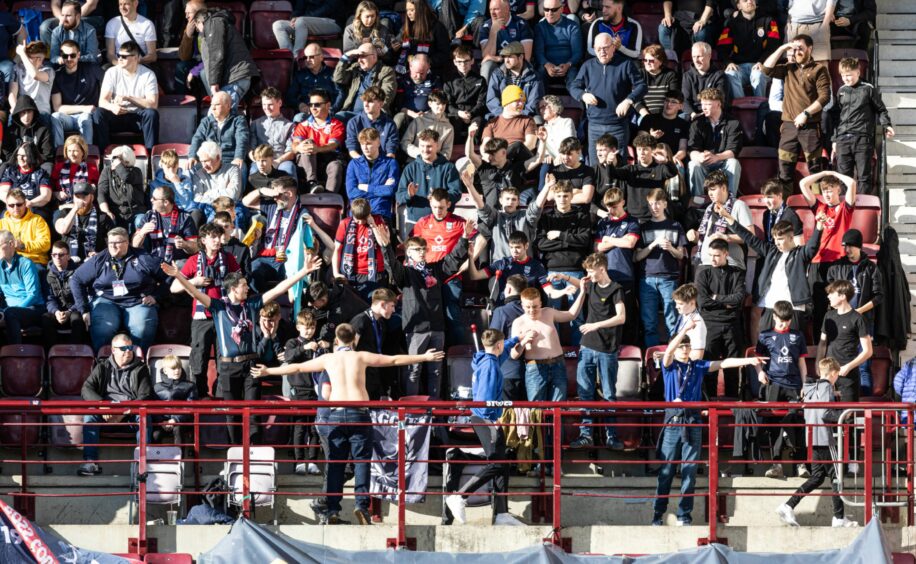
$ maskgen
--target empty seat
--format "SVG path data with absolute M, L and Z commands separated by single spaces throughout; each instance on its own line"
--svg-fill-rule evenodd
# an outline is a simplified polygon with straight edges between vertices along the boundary
M 292 6 L 290 2 L 283 0 L 255 0 L 251 5 L 249 12 L 249 18 L 251 29 L 251 41 L 254 48 L 259 49 L 275 49 L 279 48 L 272 26 L 276 20 L 291 20 Z M 309 40 L 314 40 L 310 33 Z
M 654 358 L 656 352 L 663 353 L 667 349 L 667 345 L 659 345 L 648 348 L 645 352 L 644 361 L 645 378 L 647 386 L 647 399 L 654 401 L 664 401 L 664 385 L 661 367 L 661 360 L 657 366 Z
M 45 356 L 43 348 L 38 345 L 17 344 L 0 347 L 0 390 L 4 396 L 13 397 L 36 397 L 41 396 L 44 388 L 44 370 Z
M 446 358 L 446 364 L 450 387 L 450 397 L 458 399 L 470 399 L 472 395 L 471 387 L 472 381 L 471 361 L 475 351 L 474 346 L 464 345 L 458 345 L 449 347 Z
M 339 194 L 333 193 L 322 193 L 320 194 L 309 194 L 300 196 L 301 203 L 310 213 L 320 228 L 331 237 L 335 236 L 339 224 L 345 209 L 343 197 Z
M 741 164 L 741 177 L 739 183 L 739 193 L 746 195 L 759 193 L 761 185 L 766 181 L 778 175 L 779 167 L 776 148 L 768 147 L 744 147 L 739 154 L 739 160 Z
M 245 3 L 240 1 L 230 2 L 211 2 L 208 3 L 207 7 L 211 9 L 220 8 L 230 12 L 233 17 L 235 27 L 240 34 L 245 35 L 244 24 L 247 18 L 247 9 Z
M 95 355 L 89 345 L 72 345 L 62 344 L 52 346 L 48 354 L 48 366 L 51 396 L 76 396 L 80 395 L 83 384 L 88 377 L 95 359 Z
M 275 452 L 273 447 L 249 447 L 249 490 L 251 507 L 270 506 L 274 511 L 273 520 L 276 525 L 276 508 L 275 499 L 277 466 L 275 460 Z M 242 482 L 244 469 L 243 459 L 244 447 L 233 447 L 228 450 L 223 473 L 226 479 L 230 493 L 227 498 L 227 503 L 231 506 L 241 506 L 243 502 L 243 486 Z
M 619 400 L 629 400 L 640 399 L 642 394 L 642 380 L 641 376 L 642 372 L 641 368 L 642 364 L 642 353 L 638 346 L 627 345 L 622 345 L 618 353 L 618 369 L 617 374 L 616 397 Z
M 146 471 L 144 475 L 144 480 L 146 484 L 146 503 L 151 504 L 177 506 L 180 514 L 183 505 L 181 492 L 183 480 L 183 468 L 181 448 L 177 446 L 151 445 L 146 447 Z M 136 447 L 133 456 L 134 461 L 131 465 L 131 485 L 132 491 L 139 491 L 139 480 L 138 473 L 140 453 L 140 448 Z M 133 523 L 133 511 L 136 497 L 132 496 L 130 500 L 130 522 Z
M 743 131 L 745 135 L 745 144 L 753 144 L 757 136 L 757 114 L 759 106 L 768 100 L 764 97 L 749 96 L 751 97 L 744 97 L 733 100 L 731 106 L 729 113 L 740 122 Z
M 193 96 L 179 95 L 160 96 L 158 110 L 160 117 L 160 131 L 159 138 L 160 144 L 185 143 L 189 142 L 196 130 L 199 121 L 197 101 Z
M 252 51 L 252 56 L 260 71 L 261 88 L 268 86 L 274 86 L 282 92 L 287 92 L 290 86 L 293 67 L 292 53 L 288 50 L 274 49 L 276 50 L 267 50 L 257 49 Z
M 892 377 L 893 361 L 890 350 L 886 347 L 882 346 L 874 346 L 871 361 L 872 383 L 872 396 L 882 397 L 886 395 L 890 388 L 889 384 Z

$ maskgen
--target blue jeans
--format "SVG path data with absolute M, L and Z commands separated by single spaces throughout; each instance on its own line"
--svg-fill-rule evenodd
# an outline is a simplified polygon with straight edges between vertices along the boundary
M 680 427 L 670 426 L 663 428 L 658 455 L 660 460 L 673 461 L 677 460 L 694 461 L 698 459 L 702 443 L 702 427 Z M 690 521 L 694 503 L 694 499 L 690 494 L 694 494 L 697 463 L 681 463 L 681 498 L 678 505 L 677 518 L 681 521 Z M 675 471 L 674 463 L 666 463 L 660 468 L 657 480 L 656 496 L 666 496 L 670 493 Z M 668 505 L 669 497 L 656 497 L 654 504 L 654 510 L 657 515 L 664 514 Z M 695 417 L 686 419 L 688 423 L 700 423 L 699 419 Z
M 738 70 L 734 72 L 725 71 L 726 77 L 730 86 L 733 99 L 744 97 L 744 84 L 750 84 L 753 91 L 753 95 L 762 97 L 766 96 L 766 88 L 768 83 L 768 79 L 761 71 L 752 69 L 756 63 L 742 63 L 736 65 Z
M 528 401 L 565 401 L 567 397 L 567 379 L 564 361 L 551 364 L 526 363 L 525 368 L 525 379 Z
M 639 280 L 639 290 L 640 312 L 644 335 L 644 343 L 646 348 L 658 345 L 660 341 L 658 330 L 657 314 L 660 300 L 663 308 L 666 327 L 670 337 L 675 333 L 678 315 L 672 295 L 677 285 L 677 279 L 657 277 L 644 277 Z
M 219 86 L 220 90 L 228 93 L 232 101 L 232 109 L 237 110 L 239 104 L 250 88 L 252 81 L 248 78 L 244 79 Z M 202 71 L 200 77 L 204 85 L 204 87 L 208 95 L 212 96 L 210 84 L 206 71 Z
M 616 385 L 618 365 L 618 354 L 598 351 L 582 346 L 579 352 L 579 361 L 577 367 L 577 391 L 579 399 L 583 401 L 594 401 L 596 397 L 596 377 L 600 377 L 602 393 L 605 400 L 611 402 L 616 401 Z M 587 425 L 592 424 L 592 418 L 585 414 L 582 418 L 583 425 L 580 429 L 580 435 L 591 437 L 593 428 Z M 609 425 L 605 430 L 605 435 L 607 439 L 616 438 L 616 430 Z M 607 422 L 612 423 L 615 419 L 608 417 Z
M 372 429 L 370 425 L 351 425 L 341 426 L 335 424 L 372 423 L 368 411 L 351 408 L 331 410 L 328 417 L 327 435 L 329 460 L 339 460 L 344 462 L 329 463 L 327 471 L 327 505 L 329 513 L 338 513 L 341 509 L 340 494 L 343 490 L 346 460 L 354 460 L 355 477 L 356 507 L 368 511 L 369 503 L 368 495 L 370 476 L 369 464 L 359 460 L 370 460 L 372 456 Z
M 93 414 L 91 415 L 85 415 L 83 421 L 84 425 L 83 430 L 83 459 L 86 461 L 98 461 L 98 448 L 96 445 L 99 443 L 100 427 L 94 423 L 102 423 L 104 420 L 102 414 Z M 135 415 L 128 415 L 121 421 L 131 430 L 136 431 L 138 445 L 139 443 L 139 418 Z M 151 435 L 151 426 L 148 421 L 147 428 L 147 442 L 149 442 Z
M 710 166 L 696 163 L 692 161 L 688 162 L 688 179 L 691 189 L 692 195 L 697 196 L 702 196 L 706 194 L 704 183 L 706 178 L 709 173 L 716 170 L 720 170 L 724 171 L 728 179 L 728 188 L 730 195 L 736 196 L 741 174 L 741 165 L 737 158 L 731 158 L 724 161 L 720 161 Z
M 55 146 L 62 146 L 65 140 L 64 136 L 66 131 L 72 131 L 77 130 L 89 144 L 93 142 L 93 117 L 91 113 L 65 114 L 56 111 L 52 115 L 51 120 L 53 139 Z
M 873 382 L 872 381 L 872 374 L 871 367 L 872 361 L 870 357 L 858 367 L 860 379 L 860 392 L 862 396 L 866 396 L 871 395 Z M 867 329 L 869 336 L 874 337 L 874 324 L 869 324 Z M 862 351 L 861 344 L 858 348 L 858 352 Z
M 670 28 L 661 23 L 658 28 L 659 42 L 665 49 L 676 51 L 679 55 L 693 44 L 700 41 L 715 45 L 717 39 L 716 32 L 711 25 L 706 25 L 697 33 L 693 33 L 692 29 L 684 30 L 676 20 Z
M 109 344 L 114 336 L 125 327 L 135 345 L 140 346 L 144 352 L 148 350 L 154 339 L 158 324 L 158 310 L 156 306 L 150 306 L 139 304 L 129 307 L 124 307 L 106 298 L 97 298 L 91 303 L 90 316 L 90 335 L 94 349 L 98 351 L 104 345 Z
M 571 332 L 569 346 L 578 346 L 581 339 L 581 333 L 579 328 L 584 322 L 584 309 L 579 311 L 579 315 L 570 322 Z M 548 273 L 564 274 L 576 279 L 581 279 L 585 274 L 581 271 L 573 271 L 551 270 Z M 551 283 L 554 290 L 562 290 L 570 285 L 567 281 L 554 279 Z M 563 310 L 563 298 L 556 299 L 550 297 L 549 302 L 550 307 L 559 310 Z M 568 303 L 571 305 L 577 297 L 579 292 L 577 292 L 568 297 Z

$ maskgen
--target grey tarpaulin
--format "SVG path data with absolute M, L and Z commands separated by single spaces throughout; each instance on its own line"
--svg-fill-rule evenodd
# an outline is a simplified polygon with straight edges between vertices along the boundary
M 604 562 L 619 564 L 769 564 L 776 562 L 783 564 L 877 564 L 891 562 L 891 554 L 877 519 L 873 519 L 850 545 L 843 549 L 791 554 L 737 552 L 726 546 L 717 544 L 673 553 L 634 558 L 614 556 L 591 556 L 567 554 L 553 545 L 540 545 L 503 553 L 441 553 L 398 551 L 347 551 L 299 541 L 241 518 L 233 526 L 229 534 L 215 548 L 197 558 L 198 564 L 248 564 L 253 562 L 347 564 L 358 562 L 413 564 L 561 564 Z M 824 535 L 831 534 L 831 528 L 824 527 Z
M 373 460 L 384 461 L 371 463 L 370 494 L 396 503 L 398 489 L 397 485 L 398 435 L 397 412 L 388 410 L 372 410 L 371 415 L 374 425 L 372 429 Z M 405 417 L 405 453 L 406 467 L 405 472 L 406 488 L 408 492 L 426 492 L 428 480 L 428 461 L 431 416 L 427 414 L 417 415 L 410 414 Z M 421 494 L 406 494 L 406 503 L 419 503 L 424 501 L 425 496 Z M 418 460 L 425 462 L 411 462 Z

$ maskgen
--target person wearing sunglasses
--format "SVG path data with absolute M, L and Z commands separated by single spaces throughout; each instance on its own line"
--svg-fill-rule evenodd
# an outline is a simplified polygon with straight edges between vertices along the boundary
M 69 281 L 79 264 L 71 257 L 68 241 L 60 240 L 53 243 L 51 251 L 51 260 L 45 280 L 47 284 L 45 296 L 46 304 L 46 310 L 43 314 L 42 319 L 43 338 L 44 342 L 52 346 L 61 342 L 70 342 L 76 344 L 81 344 L 87 342 L 88 334 L 86 326 L 80 313 L 73 308 L 74 303 Z M 66 336 L 59 330 L 68 330 Z
M 346 93 L 341 109 L 337 116 L 340 120 L 345 121 L 363 112 L 364 106 L 362 96 L 370 86 L 379 86 L 384 94 L 382 101 L 384 110 L 388 115 L 392 115 L 392 109 L 397 89 L 397 77 L 393 68 L 382 63 L 376 46 L 372 43 L 363 43 L 358 47 L 344 53 L 334 70 L 333 79 Z
M 140 64 L 140 46 L 131 40 L 121 45 L 117 52 L 116 65 L 107 70 L 103 79 L 98 105 L 96 129 L 96 142 L 102 147 L 107 147 L 110 143 L 110 134 L 117 132 L 142 133 L 144 145 L 150 153 L 158 141 L 159 132 L 158 95 L 158 83 L 155 73 L 147 67 Z
M 55 147 L 63 146 L 65 139 L 65 132 L 78 130 L 87 143 L 94 143 L 93 113 L 99 98 L 104 74 L 100 66 L 93 61 L 84 60 L 80 46 L 76 41 L 67 39 L 58 48 L 57 55 L 52 55 L 52 59 L 57 58 L 62 66 L 54 78 L 51 94 L 51 103 L 53 111 L 51 118 L 52 133 Z
M 34 262 L 20 253 L 22 244 L 11 231 L 5 228 L 0 231 L 0 290 L 5 298 L 6 307 L 0 309 L 5 323 L 6 344 L 18 344 L 22 342 L 22 328 L 41 326 L 42 314 L 45 309 L 40 280 L 43 274 Z
M 94 365 L 81 390 L 82 400 L 100 402 L 105 401 L 116 402 L 154 399 L 149 368 L 138 355 L 132 338 L 124 333 L 118 333 L 110 340 L 111 348 L 111 356 L 106 359 L 101 357 Z M 114 410 L 110 411 L 105 408 L 99 408 L 95 413 L 83 416 L 83 456 L 84 462 L 77 470 L 78 476 L 91 476 L 101 474 L 102 470 L 98 463 L 99 423 L 124 423 L 139 434 L 137 415 L 130 415 Z M 147 425 L 147 431 L 151 431 L 151 426 Z
M 564 0 L 544 0 L 543 5 L 544 18 L 534 26 L 534 40 L 533 66 L 545 83 L 565 85 L 575 77 L 584 55 L 583 40 L 580 26 L 572 19 L 563 15 Z
M 284 102 L 290 107 L 297 108 L 298 113 L 293 117 L 293 121 L 296 125 L 309 117 L 309 96 L 312 91 L 318 88 L 324 89 L 331 93 L 333 100 L 331 107 L 331 113 L 337 113 L 344 102 L 344 95 L 339 86 L 333 79 L 333 69 L 325 63 L 325 56 L 321 46 L 317 43 L 310 43 L 304 49 L 293 74 L 292 83 L 286 93 Z

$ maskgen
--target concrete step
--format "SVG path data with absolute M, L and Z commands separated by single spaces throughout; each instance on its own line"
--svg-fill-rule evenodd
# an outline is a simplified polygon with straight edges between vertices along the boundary
M 916 77 L 902 75 L 904 76 L 898 76 L 892 73 L 885 73 L 883 64 L 881 70 L 882 74 L 878 79 L 878 86 L 884 91 L 892 91 L 897 90 L 912 91 L 916 86 Z
M 878 14 L 876 24 L 882 38 L 885 31 L 904 31 L 916 29 L 916 15 L 908 7 L 906 3 L 895 5 L 894 11 L 897 13 L 890 13 Z
M 906 77 L 913 78 L 914 69 L 912 60 L 881 60 L 880 67 L 879 85 L 882 78 L 887 77 Z
M 894 60 L 916 60 L 916 44 L 886 44 L 882 42 L 879 48 L 879 59 L 882 66 L 885 61 Z

